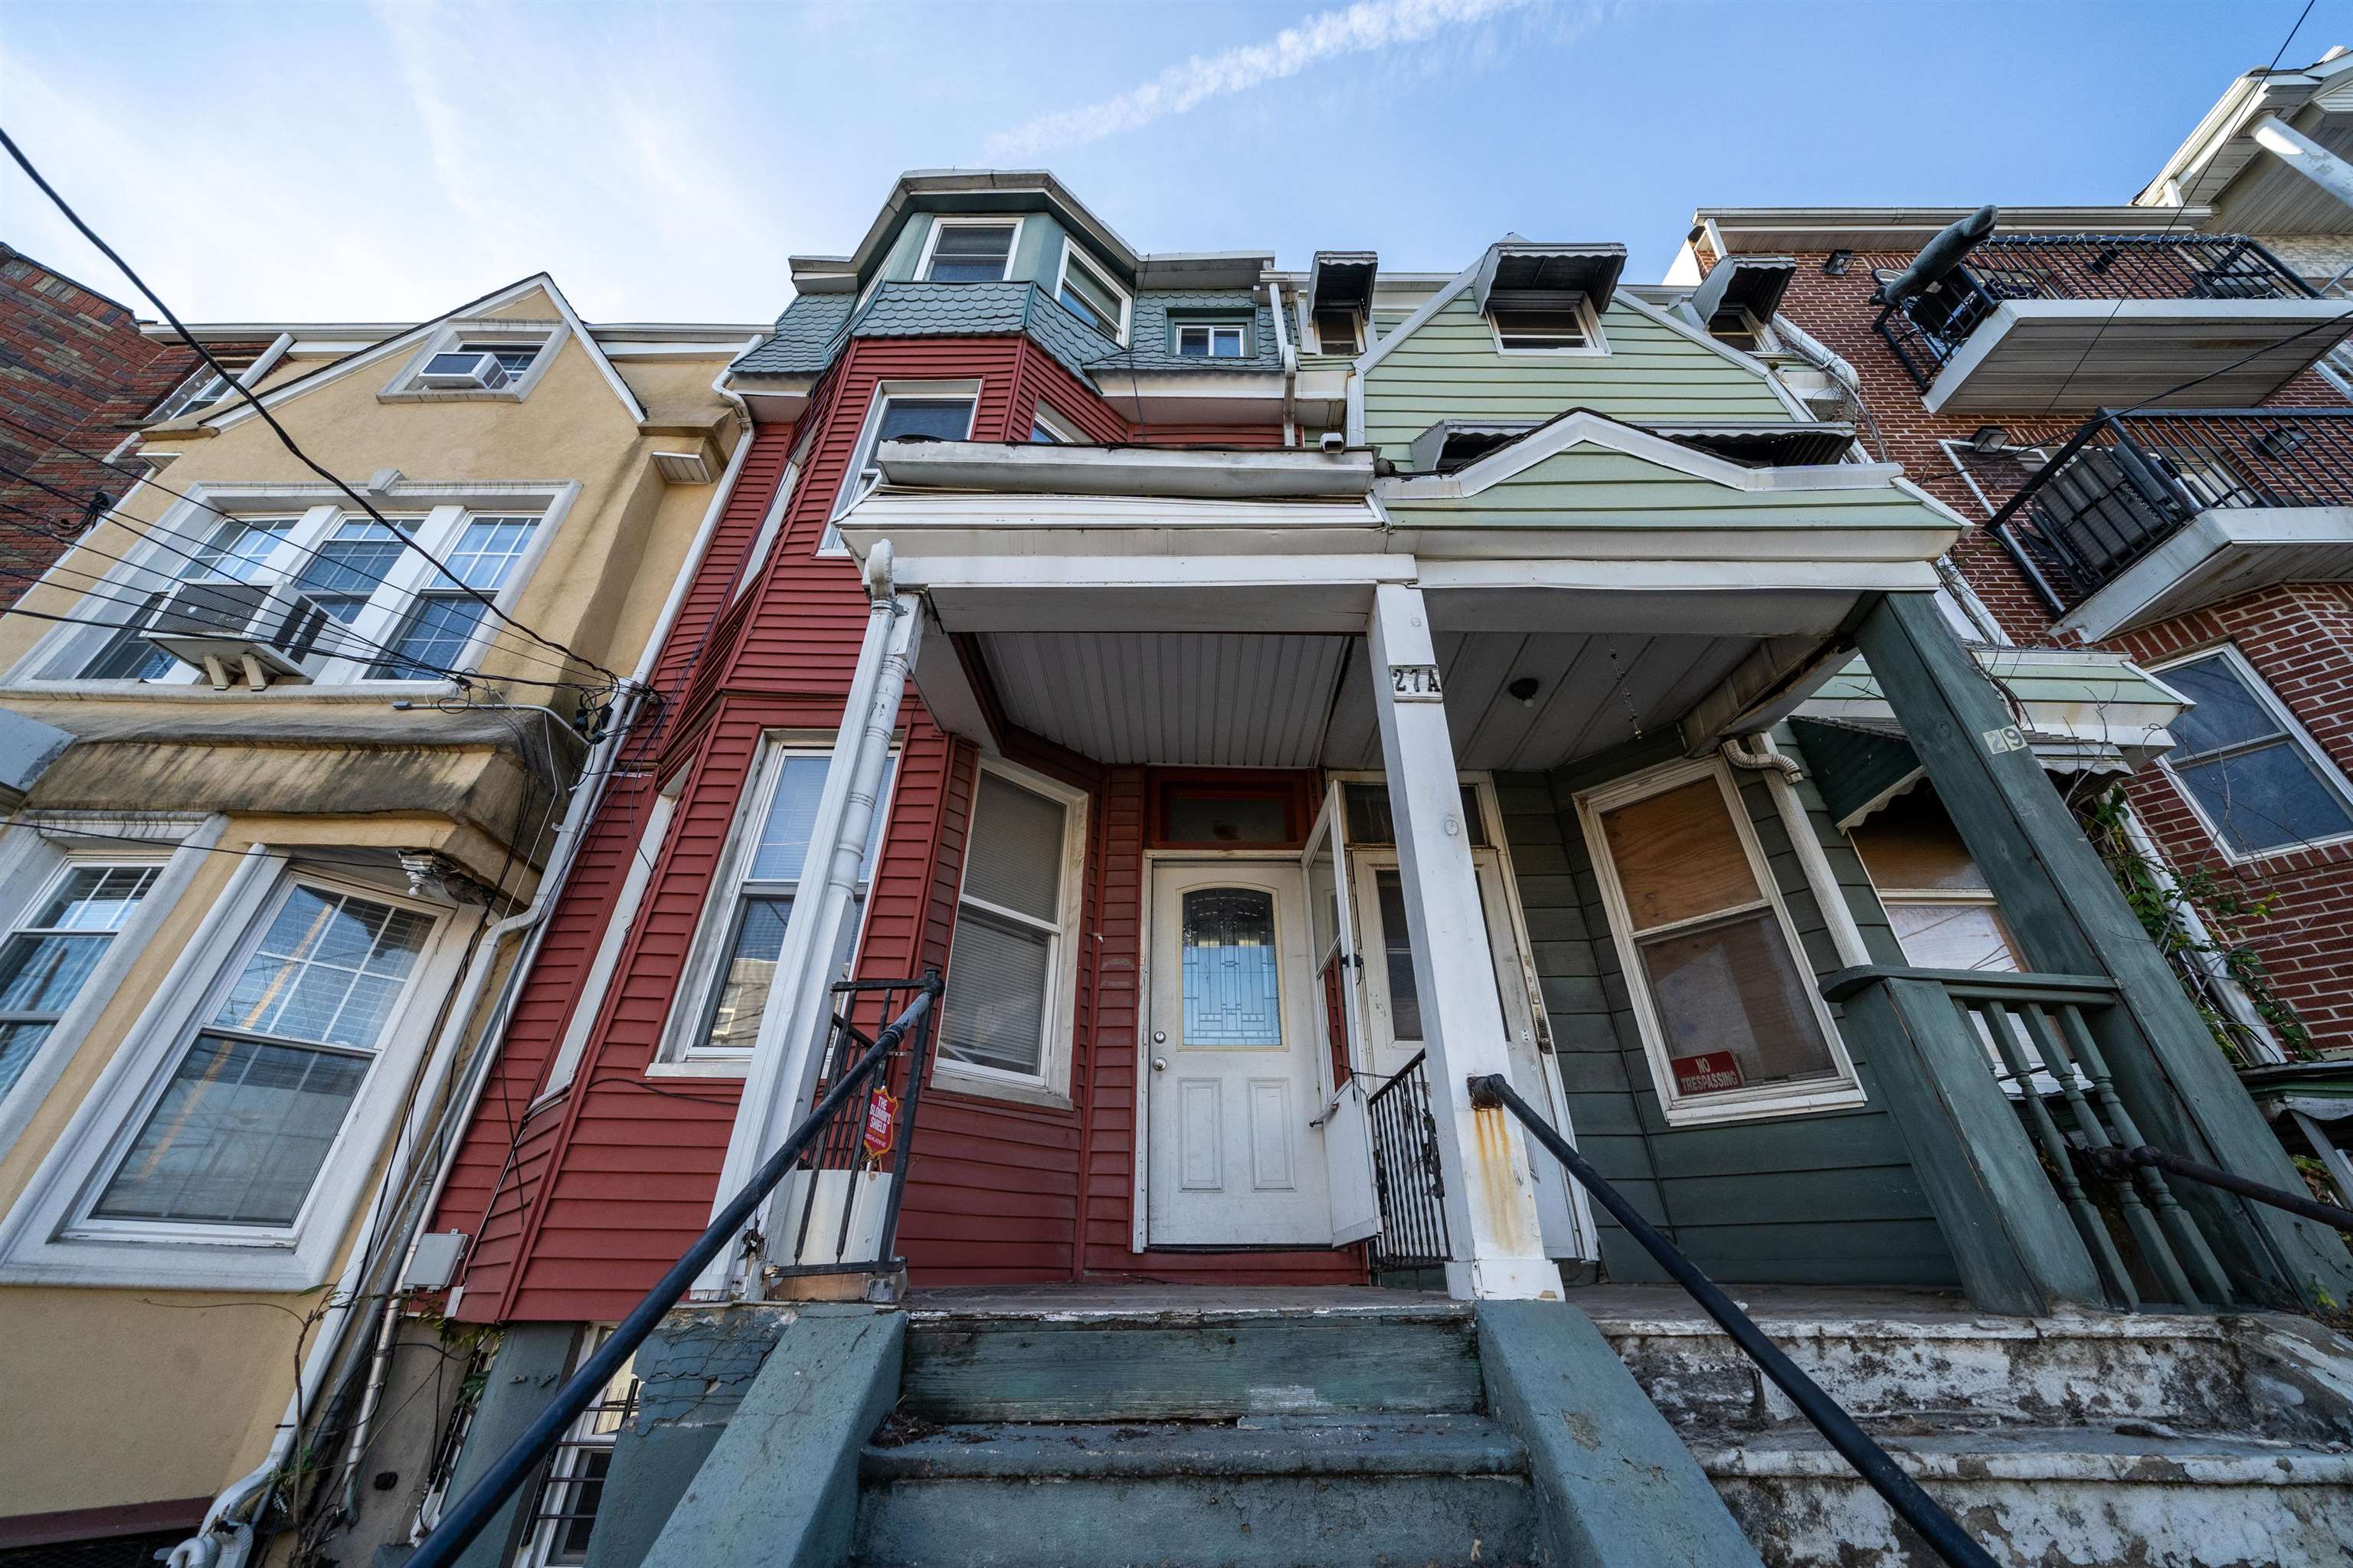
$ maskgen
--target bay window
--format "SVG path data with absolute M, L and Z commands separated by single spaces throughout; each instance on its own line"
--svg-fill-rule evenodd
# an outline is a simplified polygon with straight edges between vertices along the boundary
M 1861 1102 L 1858 1083 L 1817 990 L 1800 942 L 1730 779 L 1712 761 L 1659 769 L 1580 796 L 1579 807 L 1613 936 L 1665 1117 L 1670 1122 L 1736 1118 Z
M 991 763 L 983 766 L 976 790 L 949 971 L 950 980 L 938 1041 L 938 1078 L 983 1094 L 1020 1089 L 1059 1094 L 1066 1068 L 1077 954 L 1072 939 L 1079 906 L 1083 795 L 1035 775 Z
M 123 863 L 69 861 L 49 882 L 0 948 L 0 1099 L 12 1089 L 140 903 L 147 895 L 162 869 L 159 863 Z
M 937 282 L 999 282 L 1007 279 L 1020 228 L 1019 219 L 1001 220 L 934 217 L 918 275 L 924 281 Z

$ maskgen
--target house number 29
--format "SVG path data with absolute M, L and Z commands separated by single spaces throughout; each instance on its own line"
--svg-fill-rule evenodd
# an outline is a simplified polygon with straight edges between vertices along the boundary
M 1438 668 L 1430 664 L 1394 664 L 1389 667 L 1394 700 L 1399 702 L 1440 702 L 1443 695 Z

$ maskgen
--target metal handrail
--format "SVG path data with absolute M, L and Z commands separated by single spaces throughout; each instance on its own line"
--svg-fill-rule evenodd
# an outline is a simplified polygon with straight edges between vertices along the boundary
M 448 1568 L 553 1449 L 574 1420 L 620 1371 L 662 1318 L 686 1293 L 704 1268 L 738 1240 L 744 1224 L 827 1121 L 888 1059 L 940 997 L 945 986 L 938 969 L 926 970 L 914 1001 L 881 1032 L 851 1070 L 842 1075 L 785 1140 L 598 1348 L 557 1391 L 548 1404 L 465 1495 L 448 1507 L 409 1559 L 406 1568 Z
M 1894 1510 L 1952 1568 L 1995 1568 L 1995 1560 L 1864 1432 L 1851 1414 L 1774 1345 L 1752 1319 L 1642 1215 L 1497 1074 L 1469 1079 L 1474 1107 L 1503 1106 L 1582 1184 L 1719 1325 Z
M 2078 1147 L 2077 1154 L 2102 1174 L 2117 1179 L 2126 1179 L 2135 1168 L 2154 1169 L 2214 1187 L 2348 1232 L 2353 1232 L 2353 1210 L 2280 1189 L 2145 1144 L 2128 1148 Z

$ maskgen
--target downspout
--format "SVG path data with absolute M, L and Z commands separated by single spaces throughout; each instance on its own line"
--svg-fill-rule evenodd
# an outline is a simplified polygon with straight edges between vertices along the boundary
M 1758 749 L 1753 750 L 1744 748 L 1741 737 L 1726 739 L 1720 747 L 1720 752 L 1726 761 L 1736 767 L 1754 771 L 1778 771 L 1785 780 L 1794 783 L 1804 777 L 1803 768 L 1795 759 L 1779 752 L 1773 745 L 1769 735 L 1760 731 L 1746 738 L 1756 742 Z
M 1297 354 L 1287 329 L 1281 284 L 1276 279 L 1270 277 L 1264 280 L 1284 379 L 1282 411 L 1283 446 L 1289 448 L 1299 444 L 1294 411 L 1298 366 Z
M 460 1128 L 471 1116 L 488 1082 L 500 1023 L 537 949 L 545 921 L 575 859 L 583 831 L 611 775 L 610 762 L 627 736 L 642 692 L 702 564 L 754 439 L 747 423 L 633 674 L 622 714 L 584 764 L 585 786 L 575 790 L 531 906 L 486 929 L 428 1060 L 427 1074 L 435 1082 L 446 1075 L 506 936 L 529 931 L 529 946 L 510 969 L 459 1097 L 453 1101 L 443 1125 Z M 301 1416 L 315 1407 L 386 1209 L 382 1199 L 398 1186 L 390 1165 L 332 1299 L 343 1304 L 330 1308 L 264 1462 L 217 1495 L 195 1534 L 171 1550 L 166 1568 L 243 1568 L 254 1544 L 253 1524 L 237 1515 L 251 1507 L 256 1512 L 294 1447 Z M 390 1287 L 408 1268 L 422 1226 L 440 1199 L 454 1168 L 459 1140 L 452 1138 L 442 1154 L 433 1184 L 417 1212 L 399 1270 L 388 1285 L 365 1395 L 353 1428 L 344 1466 L 344 1496 L 347 1508 L 396 1338 L 399 1300 Z M 438 1097 L 420 1086 L 415 1115 L 425 1116 Z

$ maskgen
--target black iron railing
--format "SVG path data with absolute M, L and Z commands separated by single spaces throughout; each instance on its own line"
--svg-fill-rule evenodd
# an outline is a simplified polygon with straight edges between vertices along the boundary
M 1863 1430 L 1852 1416 L 1788 1357 L 1730 1298 L 1660 1232 L 1497 1074 L 1470 1080 L 1474 1106 L 1505 1107 L 1518 1118 L 1526 1132 L 1546 1150 L 1694 1298 L 1869 1484 L 1945 1563 L 1956 1568 L 1995 1568 L 1994 1559 Z
M 2353 1210 L 2272 1186 L 2151 1146 L 2092 1148 L 2077 1145 L 2077 1157 L 2099 1173 L 2113 1179 L 2128 1179 L 2140 1169 L 2167 1172 L 2353 1233 Z
M 2202 512 L 2223 509 L 2353 505 L 2353 409 L 2255 409 L 2097 413 L 1989 520 L 1989 527 L 2024 569 L 2055 612 L 2068 612 L 2164 543 Z
M 2005 236 L 1984 240 L 1969 252 L 1968 260 L 1924 292 L 1883 309 L 1874 324 L 1923 391 L 2001 302 L 2016 300 L 2301 300 L 2318 295 L 2257 240 L 2241 235 L 2162 235 Z
M 1823 995 L 1836 1002 L 1889 980 L 1921 981 L 1938 988 L 1983 1046 L 1991 1072 L 2010 1097 L 2055 1192 L 2097 1268 L 2110 1305 L 2127 1312 L 2140 1309 L 2145 1281 L 2161 1300 L 2181 1308 L 2206 1308 L 2231 1303 L 2236 1294 L 2195 1218 L 2181 1204 L 2160 1170 L 2137 1166 L 2120 1180 L 2086 1187 L 2077 1152 L 2134 1148 L 2145 1142 L 2135 1119 L 2116 1091 L 2108 1061 L 2087 1018 L 2116 1006 L 2116 982 L 2100 977 L 1868 967 L 1841 971 L 1824 983 Z M 1900 987 L 1890 998 L 1908 1024 L 1914 1023 L 1912 992 Z
M 533 1423 L 491 1466 L 471 1489 L 446 1508 L 408 1561 L 407 1568 L 448 1568 L 502 1504 L 543 1466 L 584 1410 L 599 1399 L 665 1314 L 681 1300 L 709 1264 L 745 1243 L 745 1226 L 762 1203 L 846 1106 L 867 1103 L 871 1091 L 912 1034 L 930 1030 L 944 985 L 934 969 L 914 982 L 897 982 L 914 993 L 912 1001 L 819 1096 L 816 1106 L 598 1348 L 568 1378 Z
M 1376 1274 L 1409 1269 L 1442 1267 L 1451 1258 L 1451 1245 L 1443 1202 L 1444 1188 L 1424 1052 L 1417 1052 L 1405 1066 L 1366 1097 L 1366 1105 L 1373 1148 L 1376 1188 L 1382 1226 L 1372 1248 Z
M 839 1105 L 805 1148 L 784 1182 L 784 1193 L 772 1208 L 765 1274 L 771 1278 L 828 1273 L 887 1273 L 902 1266 L 895 1255 L 896 1231 L 912 1139 L 936 1025 L 936 1017 L 926 1013 L 881 1067 L 871 1070 L 872 1090 Z M 882 1021 L 896 1017 L 923 988 L 922 980 L 840 981 L 831 989 L 839 1001 L 816 1089 L 820 1095 L 845 1074 L 856 1073 L 877 1042 L 860 1030 L 852 1015 L 865 1011 L 879 1032 Z

